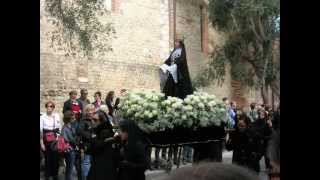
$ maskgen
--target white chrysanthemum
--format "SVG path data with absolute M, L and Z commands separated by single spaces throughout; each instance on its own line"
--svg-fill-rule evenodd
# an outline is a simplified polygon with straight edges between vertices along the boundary
M 156 110 L 152 110 L 152 114 L 155 116 L 159 115 L 158 114 L 158 111 Z
M 202 103 L 198 103 L 198 106 L 203 109 L 204 108 L 204 104 Z

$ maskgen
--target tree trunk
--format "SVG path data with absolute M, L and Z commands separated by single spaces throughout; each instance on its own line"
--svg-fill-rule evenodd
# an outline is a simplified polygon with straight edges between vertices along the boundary
M 267 88 L 269 88 L 265 85 L 262 85 L 261 88 L 261 94 L 263 101 L 264 104 L 269 104 L 269 99 L 268 92 Z
M 274 111 L 275 107 L 275 101 L 274 92 L 271 88 L 272 94 L 272 108 Z

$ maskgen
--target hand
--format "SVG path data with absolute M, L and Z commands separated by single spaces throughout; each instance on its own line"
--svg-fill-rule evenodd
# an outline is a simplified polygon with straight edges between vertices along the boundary
M 270 120 L 268 120 L 267 123 L 269 127 L 272 127 L 272 121 Z
M 119 137 L 120 136 L 118 132 L 115 132 L 114 137 Z
M 273 161 L 270 161 L 270 164 L 272 168 L 271 169 L 272 172 L 276 173 L 280 173 L 280 165 L 277 163 Z
M 228 132 L 226 135 L 226 142 L 228 142 L 230 138 L 230 136 Z

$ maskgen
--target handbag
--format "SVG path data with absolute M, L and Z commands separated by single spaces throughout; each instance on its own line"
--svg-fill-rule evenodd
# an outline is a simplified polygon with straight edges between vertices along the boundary
M 69 143 L 65 140 L 63 136 L 59 136 L 56 144 L 54 149 L 59 152 L 65 152 L 71 149 L 71 147 Z
M 48 143 L 52 142 L 56 140 L 56 136 L 55 132 L 49 132 L 45 133 L 44 137 L 44 141 L 47 143 Z M 53 115 L 54 125 L 54 129 L 55 127 L 55 119 Z
M 45 137 L 44 135 L 45 138 L 44 139 L 46 143 L 48 143 L 52 142 L 56 140 L 56 136 L 54 132 L 49 132 L 45 133 Z

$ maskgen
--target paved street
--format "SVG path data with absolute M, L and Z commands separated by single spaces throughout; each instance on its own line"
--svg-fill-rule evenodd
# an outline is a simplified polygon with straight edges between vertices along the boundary
M 150 170 L 146 171 L 146 180 L 162 180 L 169 175 L 163 170 L 157 170 L 149 171 Z M 261 168 L 261 172 L 260 174 L 261 180 L 268 180 L 267 174 L 265 173 L 265 169 L 264 160 L 263 158 L 260 162 Z M 226 163 L 231 163 L 232 161 L 232 152 L 224 152 L 223 155 L 223 162 Z M 60 168 L 60 180 L 64 180 L 63 174 L 63 168 L 64 167 Z M 43 173 L 44 172 L 40 172 L 40 180 L 44 180 Z M 185 166 L 189 166 L 192 164 L 188 164 L 186 165 L 182 165 L 182 167 Z M 74 174 L 74 180 L 76 180 L 76 174 Z M 176 166 L 174 166 L 173 169 L 176 169 Z M 152 154 L 154 154 L 153 152 Z

